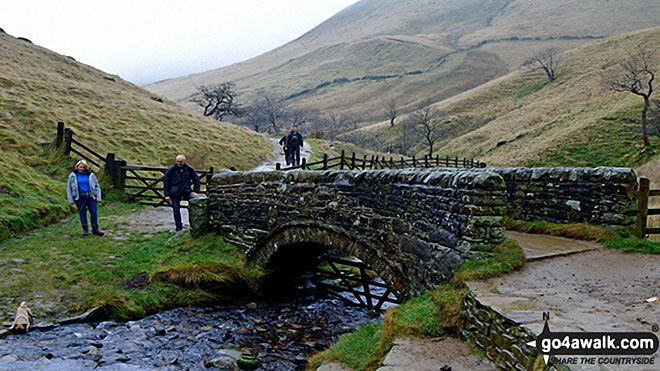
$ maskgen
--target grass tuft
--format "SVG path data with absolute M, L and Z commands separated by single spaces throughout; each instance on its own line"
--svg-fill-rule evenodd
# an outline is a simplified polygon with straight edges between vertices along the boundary
M 473 280 L 495 277 L 511 272 L 520 268 L 525 264 L 526 260 L 524 253 L 517 241 L 506 238 L 494 251 L 495 255 L 491 258 L 475 261 L 468 261 L 460 268 L 455 277 L 455 280 L 462 283 Z

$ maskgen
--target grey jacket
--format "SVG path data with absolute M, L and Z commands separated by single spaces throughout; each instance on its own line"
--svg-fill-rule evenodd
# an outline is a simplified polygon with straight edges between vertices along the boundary
M 78 186 L 76 172 L 74 171 L 69 175 L 67 183 L 67 199 L 70 204 L 73 204 L 75 200 L 79 200 Z M 102 198 L 100 186 L 97 179 L 94 174 L 90 172 L 89 178 L 90 188 L 90 192 L 93 199 L 101 202 Z

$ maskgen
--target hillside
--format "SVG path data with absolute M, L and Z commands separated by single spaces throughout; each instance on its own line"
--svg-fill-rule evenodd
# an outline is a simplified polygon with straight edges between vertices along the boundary
M 265 157 L 271 147 L 268 139 L 245 129 L 205 118 L 172 102 L 108 74 L 25 41 L 0 32 L 0 143 L 3 170 L 0 176 L 0 239 L 42 223 L 53 222 L 70 212 L 66 202 L 64 180 L 75 162 L 73 158 L 61 158 L 48 151 L 46 144 L 54 140 L 57 121 L 62 121 L 74 130 L 76 138 L 103 154 L 113 152 L 130 163 L 157 166 L 171 165 L 177 153 L 187 154 L 191 165 L 203 168 L 236 166 L 245 169 L 255 166 Z
M 557 80 L 549 84 L 543 72 L 531 73 L 517 71 L 477 88 L 438 103 L 434 107 L 448 114 L 454 123 L 447 137 L 435 146 L 439 155 L 475 157 L 494 166 L 526 165 L 531 166 L 636 166 L 644 163 L 653 157 L 660 143 L 660 137 L 651 137 L 651 146 L 646 154 L 642 152 L 640 117 L 643 99 L 630 93 L 612 93 L 604 87 L 603 78 L 640 45 L 655 54 L 657 63 L 654 67 L 660 70 L 660 28 L 653 28 L 597 41 L 564 53 Z M 387 121 L 362 128 L 377 143 L 397 142 L 401 135 L 401 126 L 390 128 Z M 420 139 L 412 152 L 420 154 L 425 153 L 425 145 Z
M 428 100 L 439 101 L 471 89 L 512 71 L 534 52 L 546 47 L 567 50 L 597 39 L 659 25 L 660 2 L 652 0 L 608 1 L 596 0 L 558 0 L 549 2 L 541 0 L 363 0 L 340 12 L 299 38 L 281 47 L 245 62 L 203 73 L 155 83 L 146 88 L 194 108 L 189 100 L 196 92 L 196 86 L 231 81 L 235 83 L 244 100 L 254 99 L 256 90 L 261 89 L 282 97 L 291 97 L 287 102 L 324 111 L 344 112 L 358 115 L 364 121 L 382 121 L 384 103 L 394 98 L 403 112 L 410 112 Z

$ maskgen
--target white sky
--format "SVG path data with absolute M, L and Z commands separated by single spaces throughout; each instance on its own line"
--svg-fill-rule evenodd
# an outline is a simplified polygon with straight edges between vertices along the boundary
M 295 39 L 357 0 L 102 0 L 0 0 L 0 27 L 12 36 L 28 38 L 34 43 L 64 55 L 72 56 L 77 60 L 140 85 L 165 79 L 213 69 L 251 58 Z

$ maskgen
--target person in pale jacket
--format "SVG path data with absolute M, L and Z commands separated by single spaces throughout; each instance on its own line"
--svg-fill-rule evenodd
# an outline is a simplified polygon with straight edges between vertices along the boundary
M 96 177 L 89 169 L 88 163 L 84 160 L 81 160 L 76 163 L 75 168 L 68 177 L 67 186 L 67 199 L 70 204 L 76 203 L 83 231 L 81 235 L 85 236 L 89 234 L 87 214 L 87 210 L 89 210 L 92 228 L 92 233 L 99 236 L 103 236 L 104 232 L 99 229 L 97 202 L 102 200 L 100 186 Z

